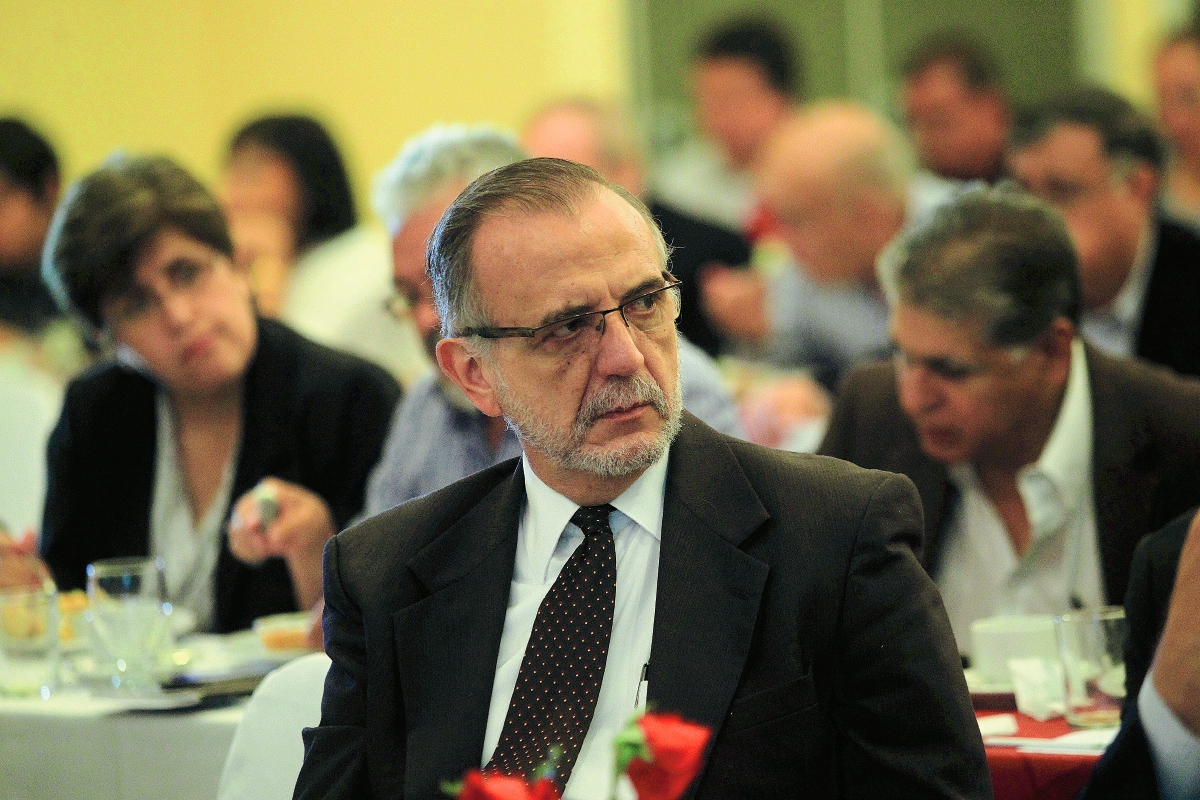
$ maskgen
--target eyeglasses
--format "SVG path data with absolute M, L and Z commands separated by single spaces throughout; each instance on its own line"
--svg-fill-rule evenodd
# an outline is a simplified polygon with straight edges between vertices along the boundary
M 933 356 L 919 356 L 911 355 L 897 348 L 893 354 L 893 360 L 898 372 L 904 372 L 919 366 L 938 378 L 951 383 L 962 383 L 985 374 L 994 370 L 997 366 L 974 362 L 969 362 L 949 357 Z M 1004 347 L 1002 351 L 1010 363 L 1022 360 L 1029 352 L 1028 347 Z
M 470 327 L 462 330 L 458 336 L 476 336 L 487 339 L 520 338 L 530 339 L 533 349 L 552 357 L 562 357 L 592 350 L 598 343 L 605 331 L 607 315 L 618 312 L 626 326 L 647 333 L 678 320 L 681 309 L 680 281 L 674 281 L 664 286 L 639 295 L 613 308 L 574 315 L 536 327 Z
M 137 323 L 147 319 L 152 312 L 161 308 L 164 302 L 164 294 L 191 296 L 204 290 L 216 264 L 223 256 L 218 254 L 207 260 L 197 260 L 185 257 L 176 259 L 165 266 L 162 271 L 166 290 L 135 285 L 106 303 L 105 315 L 110 323 L 123 324 Z

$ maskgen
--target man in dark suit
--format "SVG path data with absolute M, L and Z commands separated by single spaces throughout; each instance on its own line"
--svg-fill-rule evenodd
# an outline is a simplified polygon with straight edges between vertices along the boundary
M 1001 613 L 1057 613 L 1077 604 L 1117 603 L 1124 597 L 1133 551 L 1139 539 L 1200 499 L 1200 384 L 1157 368 L 1105 356 L 1076 338 L 1080 298 L 1075 255 L 1065 229 L 1055 212 L 1023 192 L 980 189 L 969 192 L 907 238 L 896 260 L 891 328 L 898 352 L 896 360 L 864 366 L 851 373 L 842 386 L 821 452 L 865 466 L 904 473 L 916 483 L 926 512 L 923 563 L 939 584 L 962 652 L 969 652 L 968 626 L 976 619 Z
M 641 702 L 711 726 L 713 733 L 694 797 L 988 797 L 990 792 L 983 752 L 941 603 L 914 556 L 921 520 L 909 481 L 831 460 L 771 451 L 718 434 L 680 409 L 675 324 L 680 306 L 666 266 L 666 248 L 645 206 L 586 167 L 554 159 L 533 159 L 497 169 L 471 184 L 445 213 L 430 242 L 429 269 L 446 335 L 436 348 L 440 366 L 482 412 L 506 418 L 522 440 L 523 455 L 388 512 L 340 534 L 326 550 L 326 649 L 332 659 L 319 727 L 309 730 L 296 797 L 433 797 L 440 782 L 482 765 L 507 773 L 528 773 L 558 746 L 557 778 L 569 798 L 607 798 L 612 785 L 612 738 Z
M 1072 91 L 1042 103 L 1019 116 L 1012 135 L 1009 157 L 1010 172 L 1023 185 L 1062 212 L 1079 253 L 1084 307 L 1081 330 L 1086 338 L 1111 354 L 1129 357 L 1134 355 L 1190 375 L 1200 375 L 1200 272 L 1200 237 L 1189 229 L 1164 219 L 1155 212 L 1165 151 L 1151 121 L 1124 99 L 1105 89 L 1089 88 Z
M 1125 604 L 1130 636 L 1126 649 L 1127 700 L 1121 730 L 1097 767 L 1080 800 L 1183 800 L 1200 794 L 1200 668 L 1200 516 L 1191 510 L 1155 534 L 1144 539 L 1137 548 Z

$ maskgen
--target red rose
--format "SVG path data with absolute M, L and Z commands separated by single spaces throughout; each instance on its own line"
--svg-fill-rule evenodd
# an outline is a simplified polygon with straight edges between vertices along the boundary
M 494 774 L 485 774 L 478 770 L 472 770 L 466 773 L 457 795 L 457 800 L 559 800 L 559 794 L 554 782 L 543 778 L 531 786 L 523 778 Z
M 677 800 L 689 786 L 701 768 L 703 753 L 711 733 L 707 726 L 689 722 L 676 714 L 659 714 L 649 713 L 642 716 L 638 721 L 651 760 L 635 757 L 628 762 L 627 774 L 636 791 L 639 800 Z

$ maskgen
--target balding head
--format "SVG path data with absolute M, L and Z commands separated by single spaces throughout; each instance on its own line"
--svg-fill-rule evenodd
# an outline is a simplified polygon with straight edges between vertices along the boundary
M 635 195 L 641 195 L 644 188 L 641 149 L 631 123 L 618 107 L 586 99 L 560 100 L 544 107 L 531 118 L 523 132 L 522 143 L 531 156 L 558 158 L 579 163 L 597 170 L 605 179 L 620 186 Z
M 829 103 L 815 106 L 785 122 L 769 141 L 756 170 L 759 195 L 781 222 L 784 237 L 799 261 L 817 279 L 826 283 L 866 283 L 873 280 L 875 258 L 899 231 L 903 223 L 908 186 L 914 170 L 913 157 L 899 130 L 866 108 L 852 103 Z

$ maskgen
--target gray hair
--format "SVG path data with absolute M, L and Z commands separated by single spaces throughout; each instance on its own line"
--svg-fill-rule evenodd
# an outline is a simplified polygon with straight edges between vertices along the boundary
M 490 326 L 490 322 L 475 286 L 471 259 L 474 235 L 485 219 L 503 210 L 515 208 L 526 213 L 558 213 L 572 216 L 578 213 L 582 202 L 598 190 L 607 189 L 619 195 L 642 215 L 654 239 L 663 271 L 668 272 L 669 249 L 655 220 L 643 202 L 624 189 L 609 182 L 592 168 L 572 162 L 553 158 L 535 158 L 494 169 L 472 182 L 455 200 L 443 215 L 430 238 L 427 250 L 427 271 L 433 286 L 434 297 L 442 322 L 442 336 L 453 337 L 466 328 Z
M 490 170 L 527 158 L 514 133 L 487 125 L 434 125 L 406 142 L 394 160 L 376 175 L 371 204 L 391 235 L 395 235 L 409 216 L 453 184 L 467 184 Z
M 965 191 L 952 203 L 936 211 L 927 221 L 904 237 L 892 257 L 897 258 L 891 297 L 949 320 L 983 322 L 985 338 L 994 346 L 1011 347 L 1030 343 L 1056 319 L 1064 317 L 1077 325 L 1082 305 L 1076 253 L 1062 217 L 1050 206 L 1010 184 L 995 188 L 979 187 Z

